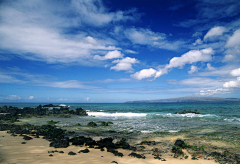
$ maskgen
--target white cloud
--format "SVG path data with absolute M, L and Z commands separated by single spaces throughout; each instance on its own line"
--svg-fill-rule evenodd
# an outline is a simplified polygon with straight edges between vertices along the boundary
M 135 73 L 136 74 L 131 75 L 131 77 L 140 80 L 147 78 L 154 77 L 155 80 L 157 78 L 164 74 L 167 74 L 171 68 L 178 67 L 182 68 L 184 65 L 199 62 L 206 62 L 212 60 L 212 55 L 214 52 L 212 48 L 205 48 L 207 49 L 197 50 L 192 50 L 184 54 L 180 57 L 174 57 L 170 60 L 169 64 L 165 65 L 166 66 L 162 69 L 159 69 L 158 71 L 151 68 L 149 69 L 144 69 L 140 71 Z M 193 69 L 197 69 L 195 68 L 193 67 Z
M 117 58 L 121 58 L 125 55 L 121 54 L 121 52 L 117 50 L 113 51 L 108 52 L 105 56 L 103 56 L 96 55 L 95 54 L 94 59 L 101 60 L 105 60 Z
M 179 84 L 188 85 L 199 87 L 222 87 L 223 82 L 221 80 L 217 80 L 209 78 L 198 77 L 194 77 L 194 78 L 185 79 L 179 82 L 181 83 Z
M 124 58 L 120 60 L 118 59 L 119 60 L 115 60 L 111 63 L 117 63 L 116 65 L 110 68 L 111 69 L 118 71 L 123 71 L 121 70 L 125 71 L 129 71 L 129 72 L 133 71 L 132 65 L 136 63 L 140 63 L 139 62 L 138 60 L 134 58 L 133 58 L 128 57 Z
M 186 42 L 180 41 L 173 41 L 171 42 L 166 39 L 166 35 L 162 33 L 154 32 L 148 29 L 138 28 L 132 28 L 125 30 L 125 32 L 124 33 L 127 39 L 128 38 L 132 43 L 137 44 L 144 45 L 148 45 L 162 49 L 173 50 L 175 50 L 180 49 L 178 48 Z
M 204 37 L 204 41 L 205 40 L 209 38 L 211 38 L 215 36 L 219 36 L 223 34 L 223 33 L 227 31 L 227 29 L 226 28 L 221 26 L 216 26 L 218 27 L 214 27 L 210 29 Z
M 149 69 L 144 69 L 138 72 L 136 72 L 136 73 L 131 75 L 132 78 L 139 80 L 141 80 L 145 78 L 149 78 L 155 76 L 157 72 L 155 69 L 151 68 Z
M 31 100 L 34 99 L 34 96 L 30 96 L 31 97 L 27 98 Z
M 240 86 L 240 77 L 237 78 L 237 79 L 233 81 L 225 82 L 223 85 L 224 88 L 239 88 Z
M 240 36 L 240 29 L 239 29 L 234 32 L 234 33 L 229 39 L 226 44 L 226 47 L 231 47 L 240 46 L 240 38 L 239 40 Z
M 228 89 L 218 88 L 220 89 L 210 90 L 201 90 L 200 93 L 196 93 L 202 96 L 210 96 L 214 95 L 225 94 L 230 93 L 230 90 Z
M 210 63 L 207 63 L 207 68 L 206 69 L 210 71 L 213 71 L 217 69 L 213 67 L 212 67 Z
M 193 43 L 194 47 L 196 45 L 202 44 L 203 43 L 201 39 L 199 38 Z
M 84 98 L 84 100 L 89 101 L 90 99 L 91 98 L 88 97 Z
M 211 61 L 212 60 L 212 56 L 214 53 L 213 49 L 211 48 L 205 48 L 207 49 L 199 50 L 192 50 L 184 54 L 180 57 L 175 57 L 171 59 L 168 65 L 166 65 L 166 68 L 181 67 L 182 67 L 186 64 L 190 64 L 202 61 L 203 62 Z
M 165 38 L 165 35 L 161 33 L 157 33 L 150 31 L 152 30 L 140 28 L 139 29 L 133 28 L 129 29 L 128 28 L 125 32 L 125 36 L 135 44 L 152 45 L 153 45 L 153 43 L 159 40 L 161 40 Z
M 138 54 L 138 52 L 131 50 L 125 50 L 126 53 L 137 54 Z
M 154 79 L 155 79 L 161 76 L 162 75 L 167 73 L 167 70 L 166 69 L 162 69 L 156 70 L 152 68 L 148 68 L 150 69 L 144 69 L 131 75 L 131 78 L 139 80 L 143 80 L 142 79 L 154 77 Z
M 0 97 L 0 100 L 18 100 L 23 99 L 19 96 L 15 95 L 5 95 L 2 97 Z
M 193 65 L 191 65 L 190 71 L 188 71 L 189 74 L 193 74 L 193 73 L 198 71 L 198 67 Z
M 112 22 L 123 21 L 130 19 L 133 20 L 133 16 L 129 16 L 135 11 L 123 11 L 109 12 L 104 6 L 101 0 L 84 0 L 80 1 L 76 0 L 59 2 L 55 1 L 50 2 L 45 0 L 39 1 L 34 1 L 26 0 L 24 1 L 18 1 L 10 2 L 6 1 L 2 3 L 0 13 L 1 17 L 0 32 L 0 48 L 11 54 L 19 55 L 20 57 L 32 60 L 39 60 L 51 63 L 59 62 L 64 63 L 77 62 L 83 65 L 90 65 L 94 66 L 97 62 L 92 59 L 95 54 L 103 54 L 109 51 L 120 49 L 114 46 L 115 42 L 102 33 L 101 34 L 92 32 L 90 37 L 87 30 L 81 31 L 74 35 L 71 33 L 71 29 L 76 27 L 80 29 L 86 25 L 95 26 L 105 26 Z
M 230 72 L 231 75 L 234 76 L 240 76 L 240 68 L 236 69 L 235 69 Z

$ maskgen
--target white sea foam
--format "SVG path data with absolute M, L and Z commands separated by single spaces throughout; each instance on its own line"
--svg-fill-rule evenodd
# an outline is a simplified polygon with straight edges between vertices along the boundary
M 87 111 L 88 115 L 98 117 L 144 117 L 148 114 L 144 113 L 130 113 L 132 112 L 126 113 L 114 113 L 98 112 L 88 112 Z
M 170 133 L 174 133 L 179 132 L 179 130 L 169 130 Z
M 141 133 L 153 133 L 155 131 L 143 131 L 145 130 L 141 131 Z
M 216 115 L 210 114 L 204 114 L 206 115 L 200 114 L 189 113 L 185 114 L 175 114 L 169 113 L 164 115 L 168 116 L 166 117 L 187 117 L 191 118 L 195 117 L 199 118 L 206 117 L 216 117 Z

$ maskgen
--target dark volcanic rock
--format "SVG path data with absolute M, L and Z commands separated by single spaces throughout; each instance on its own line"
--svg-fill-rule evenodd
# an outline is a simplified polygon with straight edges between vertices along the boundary
M 72 143 L 72 145 L 84 145 L 85 142 L 84 139 L 76 139 L 78 140 L 74 140 Z
M 118 148 L 129 149 L 130 147 L 131 146 L 127 143 L 125 138 L 123 138 L 114 145 Z
M 81 150 L 77 153 L 89 153 L 90 152 L 89 149 L 83 149 L 85 150 Z
M 50 143 L 50 147 L 59 148 L 65 148 L 69 146 L 69 141 L 65 140 L 55 140 Z
M 96 123 L 92 121 L 93 122 L 90 122 L 86 125 L 92 127 L 96 127 L 98 125 Z
M 145 159 L 146 157 L 142 155 L 141 155 L 133 152 L 128 155 L 129 156 L 139 158 Z
M 186 144 L 183 140 L 179 139 L 177 139 L 174 144 L 174 145 L 182 148 L 186 148 L 187 145 Z
M 25 140 L 29 140 L 34 139 L 32 137 L 28 136 L 24 136 L 23 139 Z
M 71 151 L 67 154 L 70 155 L 75 155 L 77 154 Z
M 104 122 L 104 120 L 101 124 L 101 126 L 108 126 L 108 122 Z
M 109 137 L 110 138 L 99 139 L 101 140 L 97 141 L 97 145 L 101 148 L 106 147 L 108 149 L 112 148 L 115 149 L 116 147 L 114 143 L 113 142 L 112 143 L 113 139 Z

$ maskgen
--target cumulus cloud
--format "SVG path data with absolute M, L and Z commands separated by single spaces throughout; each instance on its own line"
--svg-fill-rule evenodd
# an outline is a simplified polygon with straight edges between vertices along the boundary
M 229 89 L 219 88 L 220 89 L 210 90 L 201 90 L 200 93 L 196 93 L 202 96 L 210 96 L 214 95 L 225 94 L 230 93 L 230 90 Z
M 139 80 L 141 80 L 145 78 L 149 78 L 155 76 L 157 72 L 155 69 L 151 68 L 147 69 L 144 69 L 140 71 L 135 73 L 136 74 L 131 75 L 132 78 Z
M 205 40 L 209 38 L 211 38 L 215 36 L 219 36 L 223 34 L 223 33 L 227 31 L 227 29 L 226 28 L 221 26 L 216 26 L 218 27 L 214 27 L 210 29 L 204 37 L 204 41 Z
M 169 64 L 165 65 L 165 66 L 163 69 L 155 70 L 151 68 L 149 69 L 144 69 L 132 75 L 131 77 L 135 79 L 141 80 L 145 78 L 149 78 L 152 77 L 156 78 L 160 77 L 160 76 L 168 73 L 170 68 L 180 67 L 181 69 L 184 65 L 188 64 L 192 64 L 198 62 L 205 62 L 210 61 L 212 60 L 212 56 L 214 53 L 213 49 L 211 48 L 205 48 L 207 49 L 197 50 L 192 50 L 184 54 L 179 57 L 174 57 L 170 60 Z M 193 70 L 189 72 L 191 73 L 194 69 L 195 72 L 197 69 L 194 65 L 192 68 Z
M 234 76 L 240 76 L 240 68 L 236 69 L 235 69 L 230 72 L 231 75 Z
M 192 50 L 184 54 L 180 57 L 175 57 L 171 59 L 168 65 L 166 65 L 166 68 L 181 67 L 181 68 L 186 64 L 190 64 L 198 62 L 205 62 L 210 61 L 212 60 L 212 56 L 214 53 L 214 52 L 212 48 L 205 48 L 207 49 L 199 50 Z
M 194 74 L 193 73 L 198 71 L 198 67 L 193 65 L 192 65 L 190 69 L 191 70 L 187 72 L 190 74 Z
M 239 29 L 234 32 L 234 33 L 229 39 L 226 44 L 226 47 L 231 47 L 240 46 L 240 38 L 239 40 L 240 36 L 240 29 Z
M 84 98 L 84 100 L 89 101 L 90 99 L 91 98 L 88 97 Z
M 121 54 L 121 52 L 117 50 L 113 51 L 108 52 L 105 56 L 103 56 L 96 55 L 95 54 L 94 59 L 102 60 L 105 60 L 117 58 L 121 58 L 125 55 Z
M 34 96 L 30 96 L 31 97 L 27 98 L 31 100 L 34 99 Z
M 194 47 L 196 45 L 202 44 L 203 43 L 201 39 L 199 38 L 193 43 Z
M 206 69 L 210 71 L 213 71 L 217 69 L 213 67 L 212 67 L 210 63 L 207 63 L 207 68 Z
M 118 71 L 126 71 L 130 72 L 133 71 L 132 65 L 140 62 L 138 60 L 134 58 L 127 57 L 125 58 L 124 58 L 120 60 L 121 59 L 115 60 L 111 63 L 117 63 L 116 65 L 111 67 L 110 69 L 113 70 L 111 69 Z
M 223 84 L 223 87 L 226 88 L 239 88 L 240 86 L 240 77 L 236 78 L 238 79 L 232 81 L 226 82 Z
M 161 76 L 162 75 L 167 73 L 167 70 L 166 69 L 162 69 L 156 70 L 152 68 L 148 68 L 150 69 L 144 69 L 138 72 L 135 72 L 137 73 L 131 75 L 131 78 L 139 80 L 143 80 L 142 79 L 154 77 L 154 79 L 155 79 Z

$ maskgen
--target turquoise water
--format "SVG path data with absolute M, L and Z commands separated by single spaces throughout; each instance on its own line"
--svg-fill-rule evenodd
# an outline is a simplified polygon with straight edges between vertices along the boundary
M 81 107 L 88 112 L 89 116 L 85 117 L 81 116 L 73 116 L 70 118 L 54 118 L 59 120 L 58 126 L 66 127 L 70 127 L 78 123 L 84 126 L 89 122 L 92 121 L 98 122 L 103 121 L 110 121 L 114 123 L 113 125 L 106 127 L 101 127 L 103 131 L 112 130 L 119 132 L 132 132 L 143 133 L 166 132 L 176 133 L 176 132 L 189 130 L 200 129 L 212 129 L 216 131 L 222 131 L 225 129 L 230 129 L 234 127 L 240 128 L 240 103 L 169 103 L 165 104 L 64 104 L 70 106 L 71 111 L 72 110 L 78 107 Z M 9 106 L 13 106 L 21 108 L 24 107 L 36 107 L 40 104 L 25 104 L 0 104 L 0 106 L 6 105 Z M 201 114 L 173 114 L 176 112 L 180 112 L 183 110 L 197 110 Z M 81 127 L 77 129 L 81 131 Z M 34 122 L 37 124 L 40 122 Z

